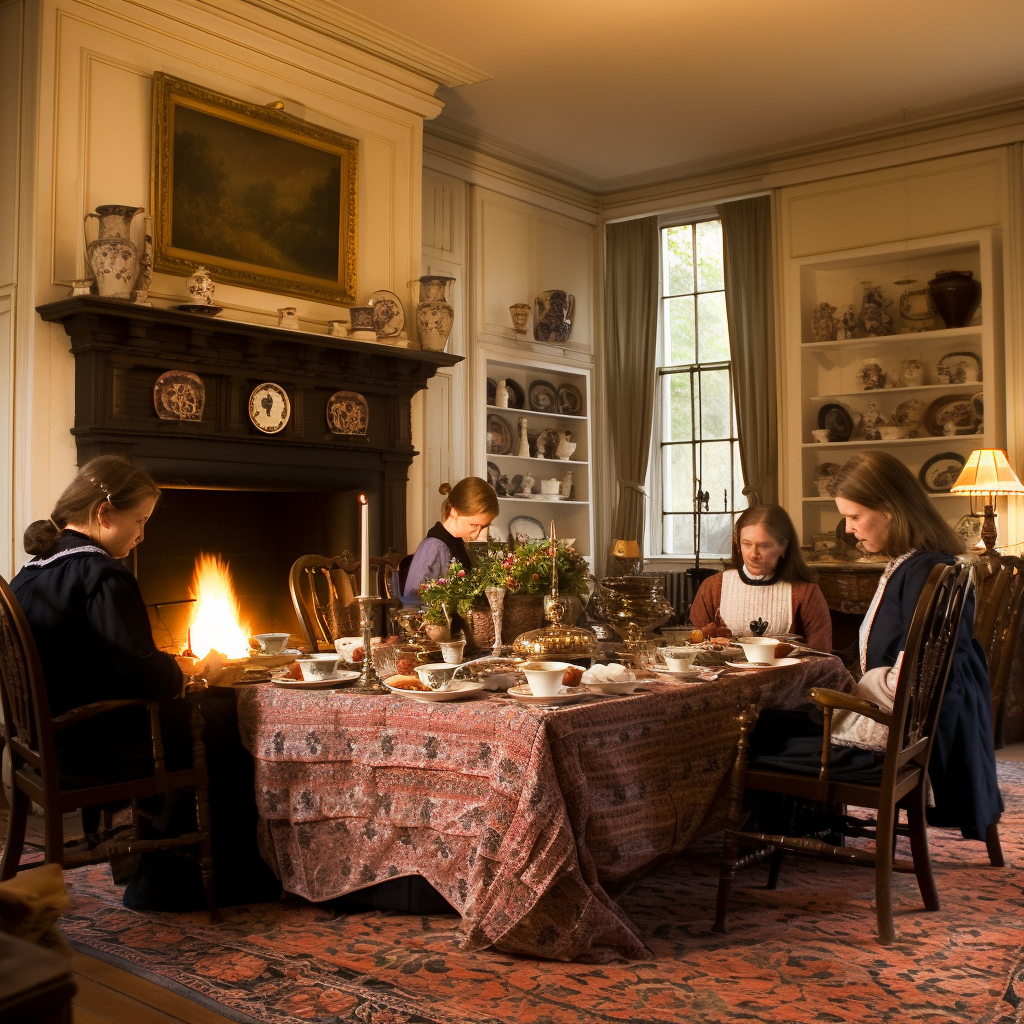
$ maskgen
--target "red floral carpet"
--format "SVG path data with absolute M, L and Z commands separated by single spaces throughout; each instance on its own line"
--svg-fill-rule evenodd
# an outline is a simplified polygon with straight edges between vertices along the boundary
M 227 910 L 223 925 L 211 928 L 203 915 L 140 914 L 125 910 L 104 866 L 67 873 L 73 908 L 61 924 L 76 947 L 181 992 L 239 1022 L 362 1021 L 368 1024 L 453 1024 L 457 1022 L 772 1022 L 798 1024 L 938 1021 L 1002 1024 L 1024 1021 L 1024 902 L 1019 865 L 1024 863 L 1024 765 L 1001 765 L 1007 809 L 1000 829 L 1008 867 L 989 868 L 983 846 L 934 829 L 929 835 L 942 906 L 936 914 L 924 913 L 913 875 L 895 877 L 898 943 L 888 948 L 875 943 L 872 875 L 862 869 L 789 859 L 774 893 L 763 888 L 764 868 L 745 871 L 734 893 L 729 935 L 710 932 L 717 883 L 718 845 L 709 843 L 635 884 L 618 901 L 641 929 L 651 960 L 594 965 L 533 960 L 485 951 L 465 954 L 456 950 L 454 916 L 415 917 L 370 911 L 344 915 L 296 900 Z

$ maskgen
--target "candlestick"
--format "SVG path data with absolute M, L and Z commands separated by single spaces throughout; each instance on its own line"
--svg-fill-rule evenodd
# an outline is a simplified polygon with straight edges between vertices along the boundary
M 372 654 L 372 611 L 373 599 L 368 596 L 359 596 L 358 602 L 364 653 L 358 689 L 363 692 L 376 693 L 387 693 L 386 689 L 382 686 L 374 668 Z
M 361 517 L 360 560 L 361 575 L 360 582 L 360 596 L 367 597 L 371 596 L 369 589 L 369 541 L 368 532 L 369 528 L 368 509 L 368 500 L 366 494 L 361 494 L 359 498 Z

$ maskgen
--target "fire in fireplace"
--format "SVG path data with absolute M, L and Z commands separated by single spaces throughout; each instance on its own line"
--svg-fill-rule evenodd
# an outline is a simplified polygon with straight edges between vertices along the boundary
M 215 555 L 201 554 L 196 563 L 190 594 L 192 600 L 188 630 L 188 642 L 192 653 L 203 660 L 212 651 L 218 651 L 230 659 L 245 658 L 249 653 L 249 626 L 242 621 L 228 566 L 222 559 Z

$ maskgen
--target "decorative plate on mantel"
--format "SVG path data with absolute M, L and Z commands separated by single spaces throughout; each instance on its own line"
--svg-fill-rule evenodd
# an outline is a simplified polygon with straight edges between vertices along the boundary
M 287 425 L 291 412 L 290 401 L 285 389 L 275 383 L 266 382 L 257 386 L 250 395 L 248 406 L 249 417 L 254 426 L 262 432 L 272 434 L 279 432 Z

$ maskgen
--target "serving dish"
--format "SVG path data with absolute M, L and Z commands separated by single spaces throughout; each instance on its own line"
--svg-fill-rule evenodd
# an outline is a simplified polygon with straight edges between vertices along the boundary
M 950 436 L 974 433 L 978 423 L 972 400 L 972 395 L 966 394 L 942 396 L 931 403 L 924 415 L 923 424 L 926 430 L 934 436 Z
M 508 454 L 512 451 L 513 437 L 511 429 L 507 421 L 502 417 L 495 414 L 489 414 L 487 418 L 487 452 L 493 454 Z
M 508 376 L 505 380 L 508 395 L 508 408 L 526 409 L 526 395 L 523 387 L 518 381 Z
M 979 356 L 972 352 L 952 352 L 942 356 L 937 365 L 937 369 L 941 383 L 960 384 L 977 382 L 981 380 L 981 361 Z
M 818 414 L 818 428 L 828 430 L 831 440 L 837 442 L 848 441 L 852 435 L 854 427 L 853 419 L 850 414 L 843 406 L 834 403 L 830 403 L 821 407 Z
M 404 306 L 397 294 L 384 288 L 374 292 L 368 297 L 367 304 L 371 306 L 374 329 L 378 338 L 395 338 L 403 331 L 405 324 Z
M 947 493 L 955 482 L 965 464 L 966 460 L 961 454 L 954 452 L 945 452 L 933 456 L 924 463 L 919 473 L 919 480 L 927 492 L 936 494 Z
M 580 390 L 572 384 L 562 383 L 557 390 L 558 412 L 568 415 L 582 415 L 583 407 L 583 399 Z
M 484 686 L 468 680 L 454 682 L 446 690 L 409 690 L 396 686 L 392 686 L 385 680 L 383 684 L 391 693 L 414 700 L 425 702 L 441 702 L 461 700 L 484 692 Z
M 535 412 L 558 412 L 558 398 L 557 391 L 553 384 L 545 380 L 539 379 L 531 382 L 529 386 L 529 408 Z
M 500 471 L 495 463 L 488 461 L 487 464 L 487 480 L 491 487 L 496 489 L 498 481 L 501 475 Z
M 514 540 L 538 540 L 547 538 L 547 531 L 543 524 L 535 518 L 528 516 L 517 516 L 509 521 L 509 537 Z

